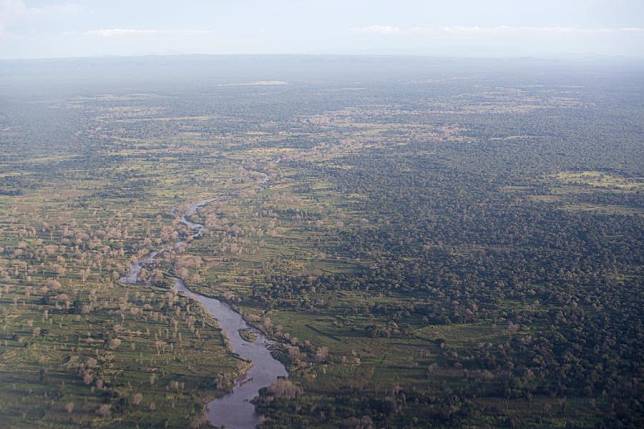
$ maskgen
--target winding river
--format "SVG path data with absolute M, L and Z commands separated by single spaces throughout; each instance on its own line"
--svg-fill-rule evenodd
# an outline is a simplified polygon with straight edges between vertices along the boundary
M 270 385 L 280 377 L 284 377 L 288 375 L 284 365 L 272 356 L 269 349 L 270 341 L 260 332 L 249 326 L 240 314 L 233 310 L 227 303 L 201 295 L 190 290 L 182 279 L 175 278 L 175 289 L 182 295 L 199 302 L 212 318 L 216 319 L 232 350 L 238 356 L 251 362 L 252 366 L 241 379 L 237 380 L 232 392 L 210 402 L 207 406 L 208 420 L 214 426 L 230 429 L 248 429 L 256 427 L 260 421 L 260 417 L 255 411 L 255 407 L 250 401 L 257 396 L 260 389 Z M 162 250 L 151 253 L 133 262 L 127 274 L 120 280 L 125 283 L 137 284 L 140 271 L 146 265 L 152 263 Z M 192 231 L 192 239 L 200 238 L 203 234 L 204 225 L 192 222 L 187 219 L 198 211 L 196 210 L 215 200 L 204 200 L 191 205 L 181 218 L 181 222 Z M 250 341 L 243 338 L 238 331 L 247 329 L 255 332 L 255 339 Z M 186 242 L 178 241 L 174 247 L 182 245 Z

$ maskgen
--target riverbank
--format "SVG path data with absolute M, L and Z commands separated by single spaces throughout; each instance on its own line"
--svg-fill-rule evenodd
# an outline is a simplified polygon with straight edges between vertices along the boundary
M 269 386 L 279 378 L 289 376 L 284 365 L 273 357 L 269 349 L 270 341 L 259 331 L 247 324 L 243 317 L 228 304 L 214 298 L 204 296 L 190 290 L 181 278 L 175 277 L 174 289 L 183 296 L 200 303 L 208 315 L 216 320 L 227 341 L 230 350 L 241 358 L 250 362 L 250 367 L 241 378 L 236 381 L 232 392 L 208 403 L 206 408 L 209 424 L 236 429 L 248 429 L 256 427 L 260 419 L 251 400 L 259 394 L 259 390 Z M 211 199 L 191 204 L 179 220 L 192 231 L 191 240 L 200 238 L 203 233 L 203 225 L 188 220 L 199 208 L 215 200 Z M 144 265 L 153 263 L 156 258 L 164 249 L 159 249 L 132 263 L 127 274 L 120 281 L 130 284 L 137 284 L 140 271 Z M 187 242 L 181 240 L 175 243 L 175 248 L 180 247 Z M 255 338 L 246 335 L 242 336 L 239 332 L 252 332 Z

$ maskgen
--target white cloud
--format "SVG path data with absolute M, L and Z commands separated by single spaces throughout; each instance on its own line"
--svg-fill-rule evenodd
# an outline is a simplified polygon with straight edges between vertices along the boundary
M 357 33 L 381 35 L 404 35 L 427 36 L 453 36 L 500 35 L 545 35 L 568 34 L 595 34 L 618 33 L 644 33 L 644 28 L 638 27 L 604 28 L 591 28 L 569 27 L 547 26 L 540 27 L 536 26 L 490 26 L 486 27 L 478 26 L 450 26 L 434 27 L 420 26 L 401 28 L 401 27 L 386 25 L 373 25 L 371 26 L 353 28 L 352 30 Z
M 406 53 L 410 52 L 427 54 L 491 56 L 507 55 L 536 56 L 573 53 L 582 54 L 621 55 L 641 57 L 644 46 L 644 27 L 609 27 L 547 26 L 513 26 L 509 25 L 489 26 L 462 26 L 458 25 L 438 26 L 400 26 L 379 24 L 351 29 L 355 37 L 355 43 L 361 43 L 365 47 Z
M 149 29 L 127 29 L 114 28 L 110 29 L 105 29 L 91 30 L 83 33 L 90 36 L 96 36 L 108 38 L 117 37 L 147 36 L 151 35 L 155 35 L 159 33 L 159 30 Z
M 359 27 L 355 28 L 352 30 L 359 33 L 378 34 L 397 34 L 401 32 L 400 28 L 396 26 L 378 25 L 371 25 L 373 26 Z
M 105 38 L 126 38 L 152 36 L 181 36 L 202 35 L 211 34 L 212 30 L 169 30 L 145 29 L 109 28 L 111 29 L 100 29 L 87 31 L 82 34 L 89 36 L 95 36 Z

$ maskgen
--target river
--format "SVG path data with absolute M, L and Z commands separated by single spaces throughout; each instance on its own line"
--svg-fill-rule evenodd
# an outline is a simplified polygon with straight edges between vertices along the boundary
M 199 302 L 211 317 L 215 319 L 229 343 L 231 350 L 239 356 L 251 362 L 252 366 L 235 384 L 232 392 L 207 404 L 208 421 L 214 426 L 223 426 L 228 429 L 248 429 L 256 427 L 261 418 L 255 411 L 255 407 L 250 401 L 257 396 L 260 389 L 269 386 L 280 377 L 287 377 L 288 374 L 283 364 L 272 356 L 269 349 L 270 341 L 260 332 L 248 325 L 241 315 L 234 310 L 226 303 L 216 299 L 207 297 L 189 290 L 184 281 L 176 277 L 174 288 L 182 295 Z M 147 264 L 151 264 L 163 249 L 151 253 L 133 262 L 127 274 L 120 280 L 125 283 L 137 284 L 140 271 Z M 199 239 L 203 234 L 204 225 L 189 221 L 188 217 L 196 213 L 198 209 L 215 200 L 204 200 L 191 205 L 181 218 L 181 222 L 192 231 L 192 239 Z M 239 331 L 245 329 L 252 330 L 255 334 L 255 339 L 249 341 L 241 337 Z M 178 241 L 174 247 L 181 246 L 184 242 Z

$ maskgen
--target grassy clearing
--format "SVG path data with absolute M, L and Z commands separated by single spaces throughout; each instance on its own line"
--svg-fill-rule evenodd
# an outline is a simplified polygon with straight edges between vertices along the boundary
M 629 192 L 639 192 L 644 190 L 644 183 L 641 179 L 624 177 L 614 174 L 598 171 L 583 171 L 579 172 L 563 172 L 553 175 L 554 179 L 564 184 L 620 191 Z

